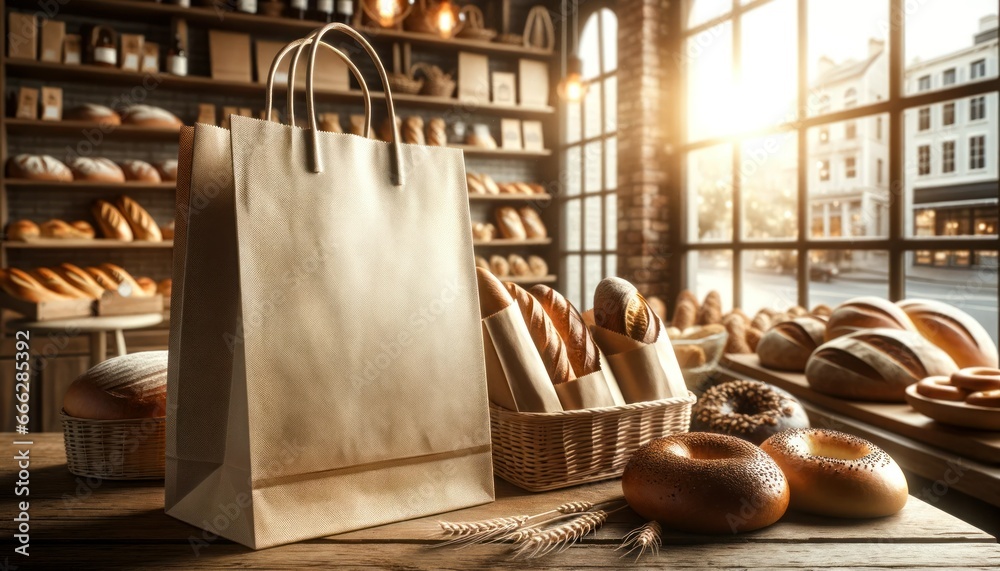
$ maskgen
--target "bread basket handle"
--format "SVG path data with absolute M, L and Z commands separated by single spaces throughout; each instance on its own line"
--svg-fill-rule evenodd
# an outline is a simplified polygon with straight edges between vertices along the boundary
M 304 47 L 313 41 L 315 33 L 310 36 L 293 41 L 282 48 L 273 60 L 269 70 L 266 87 L 266 120 L 270 121 L 272 117 L 273 87 L 276 73 L 281 61 L 288 52 L 295 48 L 295 53 L 290 63 L 288 76 L 287 107 L 288 125 L 294 125 L 294 100 L 295 76 L 298 59 Z M 319 42 L 337 56 L 343 60 L 361 87 L 365 110 L 364 136 L 368 138 L 370 133 L 371 115 L 371 102 L 370 93 L 366 82 L 360 71 L 347 55 L 338 49 L 324 42 Z
M 371 44 L 357 31 L 351 27 L 341 23 L 330 23 L 320 29 L 312 36 L 315 40 L 310 47 L 306 81 L 307 98 L 306 100 L 312 148 L 312 171 L 318 173 L 323 171 L 323 166 L 319 148 L 318 128 L 314 108 L 314 79 L 317 41 L 321 43 L 324 35 L 330 31 L 338 31 L 354 39 L 369 55 L 376 67 L 384 89 L 392 133 L 391 141 L 393 161 L 392 183 L 397 186 L 402 186 L 404 182 L 404 176 L 399 132 L 399 128 L 396 122 L 396 115 L 387 74 L 383 64 Z

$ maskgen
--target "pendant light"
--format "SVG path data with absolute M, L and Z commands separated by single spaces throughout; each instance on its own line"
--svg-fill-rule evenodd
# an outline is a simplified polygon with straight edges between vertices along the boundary
M 450 0 L 441 0 L 427 12 L 428 23 L 432 29 L 436 31 L 440 37 L 447 39 L 452 37 L 461 27 L 461 21 L 464 16 L 458 6 Z
M 579 32 L 577 2 L 573 1 L 571 29 L 573 36 L 573 50 L 571 54 L 567 49 L 567 35 L 565 29 L 567 11 L 566 4 L 567 0 L 562 0 L 562 11 L 564 26 L 562 37 L 562 48 L 566 64 L 565 73 L 557 88 L 557 92 L 560 98 L 567 102 L 579 102 L 584 98 L 587 92 L 587 86 L 582 79 L 582 60 L 575 54 L 579 47 Z
M 380 26 L 384 28 L 391 28 L 397 26 L 400 22 L 408 16 L 412 8 L 413 0 L 361 0 L 362 8 L 365 13 Z

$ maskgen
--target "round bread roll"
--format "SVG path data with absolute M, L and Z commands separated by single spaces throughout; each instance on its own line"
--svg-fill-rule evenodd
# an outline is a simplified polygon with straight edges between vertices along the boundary
M 917 331 L 910 319 L 902 309 L 887 300 L 875 297 L 858 297 L 847 301 L 838 306 L 829 317 L 825 337 L 827 341 L 864 329 L 887 328 L 910 331 Z
M 915 332 L 896 329 L 879 328 L 861 331 L 837 338 L 822 345 L 813 353 L 806 366 L 805 375 L 812 389 L 825 394 L 849 399 L 884 402 L 904 402 L 904 393 L 907 386 L 930 376 L 949 376 L 958 369 L 953 360 L 943 351 Z
M 531 270 L 526 260 L 521 256 L 517 254 L 511 254 L 508 258 L 508 262 L 513 276 L 517 276 L 522 277 L 531 275 Z
M 162 280 L 157 284 L 157 288 L 156 292 L 164 296 L 164 298 L 169 299 L 172 293 L 172 278 L 167 278 Z
M 71 182 L 73 178 L 73 173 L 66 165 L 49 155 L 18 154 L 7 160 L 7 177 L 14 179 L 21 179 L 56 182 Z
M 527 232 L 521 217 L 517 210 L 512 207 L 505 207 L 496 208 L 495 216 L 498 228 L 502 237 L 508 239 L 523 240 L 527 238 Z
M 492 255 L 489 261 L 490 270 L 496 277 L 505 277 L 509 275 L 510 271 L 510 267 L 508 261 L 504 257 L 497 255 Z
M 123 119 L 123 124 L 144 126 L 148 127 L 179 128 L 183 125 L 183 122 L 170 112 L 158 107 L 147 105 L 133 105 L 126 110 Z
M 481 316 L 484 319 L 493 315 L 510 306 L 514 301 L 510 294 L 502 282 L 489 271 L 482 268 L 477 268 L 477 275 Z
M 644 343 L 653 343 L 658 339 L 661 327 L 659 320 L 646 301 L 632 284 L 622 278 L 610 277 L 599 282 L 594 295 L 594 317 L 596 325 Z
M 527 260 L 532 275 L 536 277 L 547 277 L 549 271 L 547 263 L 542 257 L 535 255 L 530 255 Z
M 119 164 L 127 181 L 150 183 L 158 183 L 162 182 L 160 174 L 150 163 L 139 160 L 126 160 Z
M 831 430 L 806 428 L 779 432 L 760 446 L 777 464 L 787 478 L 791 493 L 790 507 L 794 510 L 826 516 L 850 518 L 871 518 L 888 516 L 897 512 L 905 506 L 908 498 L 908 486 L 902 471 L 892 458 L 880 448 L 870 442 L 848 434 Z
M 68 164 L 73 174 L 74 180 L 81 181 L 116 183 L 120 183 L 125 181 L 125 175 L 119 166 L 109 159 L 103 158 L 76 157 Z
M 45 287 L 50 290 L 70 298 L 79 299 L 95 299 L 97 298 L 75 287 L 68 282 L 58 273 L 48 268 L 38 268 L 30 273 L 34 277 Z
M 815 317 L 806 316 L 779 323 L 762 335 L 757 346 L 756 352 L 762 365 L 769 368 L 797 372 L 803 372 L 810 357 L 817 347 L 823 344 L 826 327 L 825 321 Z
M 690 533 L 727 534 L 750 531 L 768 526 L 779 520 L 787 509 L 790 495 L 788 482 L 778 465 L 758 447 L 744 440 L 728 435 L 692 432 L 654 439 L 636 451 L 626 465 L 622 478 L 622 491 L 629 506 L 645 520 L 655 520 L 669 529 Z
M 496 228 L 490 223 L 477 222 L 473 224 L 472 229 L 473 239 L 480 241 L 490 241 L 495 238 Z
M 735 380 L 710 387 L 692 408 L 691 430 L 724 434 L 739 437 L 758 445 L 773 435 L 787 429 L 809 427 L 809 421 L 805 411 L 797 399 L 780 388 L 756 380 Z
M 72 264 L 64 263 L 53 269 L 71 285 L 76 288 L 86 293 L 90 297 L 96 299 L 100 298 L 107 289 L 99 284 L 90 273 Z
M 148 297 L 155 296 L 158 290 L 158 285 L 156 281 L 149 277 L 142 276 L 135 280 L 144 294 Z
M 973 317 L 961 310 L 949 304 L 933 300 L 912 299 L 900 301 L 897 305 L 909 316 L 917 330 L 926 338 L 949 354 L 960 368 L 976 366 L 998 367 L 998 355 L 997 346 L 983 326 Z
M 117 420 L 164 417 L 166 412 L 167 368 L 167 350 L 135 353 L 106 360 L 87 371 L 72 383 L 64 396 L 63 411 L 70 417 L 100 420 Z
M 177 181 L 177 159 L 169 159 L 155 164 L 157 170 L 161 177 L 162 181 Z
M 523 226 L 525 230 L 527 238 L 547 238 L 547 230 L 537 210 L 529 206 L 523 206 L 518 211 L 522 220 Z
M 0 276 L 0 288 L 13 297 L 34 303 L 49 301 L 59 301 L 73 299 L 72 297 L 53 291 L 45 287 L 36 279 L 28 273 L 16 268 L 6 268 Z
M 828 305 L 822 304 L 818 304 L 812 308 L 810 313 L 815 316 L 828 317 L 831 315 L 833 310 Z
M 39 226 L 30 220 L 16 220 L 7 225 L 6 236 L 7 240 L 16 241 L 26 241 L 33 238 L 38 238 L 41 232 Z
M 95 122 L 104 125 L 112 125 L 116 126 L 121 124 L 121 118 L 119 114 L 109 107 L 90 103 L 80 105 L 63 111 L 63 120 L 69 120 Z

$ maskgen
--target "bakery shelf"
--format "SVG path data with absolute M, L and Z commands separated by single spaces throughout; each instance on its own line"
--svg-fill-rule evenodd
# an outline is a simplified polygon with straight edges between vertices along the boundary
M 522 240 L 514 239 L 497 239 L 485 241 L 474 240 L 474 246 L 479 247 L 484 247 L 539 246 L 549 245 L 553 242 L 551 238 L 535 238 Z
M 527 158 L 540 157 L 550 157 L 553 151 L 546 149 L 537 151 L 527 150 L 501 149 L 503 148 L 492 149 L 465 145 L 449 145 L 454 148 L 458 148 L 464 151 L 466 156 L 481 157 Z
M 289 18 L 247 14 L 230 11 L 235 2 L 218 2 L 215 7 L 196 7 L 186 8 L 172 4 L 146 1 L 124 0 L 75 0 L 59 4 L 60 14 L 70 13 L 92 17 L 99 17 L 126 20 L 166 19 L 175 17 L 216 29 L 226 29 L 249 33 L 274 34 L 291 34 L 297 37 L 310 33 L 324 23 L 313 20 L 298 20 Z M 525 57 L 536 59 L 553 59 L 553 51 L 515 45 L 479 41 L 457 38 L 445 39 L 429 34 L 366 27 L 361 29 L 372 43 L 381 44 L 404 41 L 431 49 L 447 51 L 462 50 L 498 56 Z M 29 0 L 10 0 L 8 4 L 25 8 L 38 9 L 37 3 Z
M 469 194 L 469 200 L 475 202 L 520 202 L 549 201 L 553 199 L 552 195 L 547 194 L 500 194 L 496 195 L 482 194 Z
M 88 190 L 105 190 L 119 192 L 144 191 L 148 190 L 175 191 L 175 182 L 152 183 L 136 182 L 115 183 L 83 181 L 63 182 L 43 181 L 19 179 L 4 179 L 3 185 L 9 189 L 25 189 L 29 190 L 38 189 L 42 190 L 57 189 Z
M 10 249 L 168 249 L 173 247 L 173 241 L 154 242 L 150 241 L 125 241 L 105 239 L 35 239 L 30 241 L 3 241 L 3 248 Z
M 499 279 L 504 282 L 510 282 L 518 284 L 530 284 L 553 283 L 557 282 L 557 276 L 553 275 L 537 276 L 515 276 L 509 275 L 500 277 Z
M 103 126 L 93 122 L 81 121 L 49 121 L 9 118 L 4 121 L 8 135 L 76 137 L 89 140 L 99 136 L 99 140 L 110 139 L 128 141 L 144 141 L 177 142 L 180 130 L 174 128 L 152 127 L 131 125 Z
M 265 86 L 260 83 L 217 79 L 201 76 L 177 76 L 165 73 L 151 74 L 86 64 L 75 65 L 16 58 L 6 58 L 5 66 L 9 75 L 46 81 L 70 81 L 150 86 L 150 88 L 180 90 L 197 90 L 221 95 L 259 97 L 263 103 Z M 394 102 L 411 107 L 448 110 L 493 113 L 509 117 L 529 117 L 555 114 L 555 110 L 552 106 L 536 107 L 502 105 L 486 102 L 478 103 L 450 98 L 416 95 L 398 94 L 393 96 Z M 363 93 L 359 90 L 334 90 L 318 88 L 315 92 L 317 100 L 331 102 L 363 102 Z M 372 98 L 376 100 L 383 97 L 382 91 L 372 91 Z

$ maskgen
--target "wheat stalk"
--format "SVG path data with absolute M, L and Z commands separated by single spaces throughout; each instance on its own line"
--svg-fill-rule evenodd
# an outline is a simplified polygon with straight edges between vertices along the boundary
M 569 521 L 546 529 L 536 531 L 528 535 L 521 543 L 515 554 L 515 557 L 522 556 L 532 558 L 543 556 L 556 550 L 564 550 L 585 536 L 600 528 L 607 520 L 609 513 L 602 510 L 597 510 L 592 512 L 585 512 Z
M 629 548 L 621 557 L 627 556 L 637 549 L 639 550 L 636 559 L 637 562 L 648 549 L 653 556 L 656 556 L 662 543 L 662 529 L 659 523 L 655 521 L 651 521 L 633 530 L 623 538 L 623 542 L 618 549 Z
M 529 516 L 511 516 L 468 522 L 452 522 L 442 521 L 438 522 L 442 534 L 451 539 L 440 545 L 470 544 L 486 542 L 498 537 L 504 536 L 521 527 L 528 521 Z

